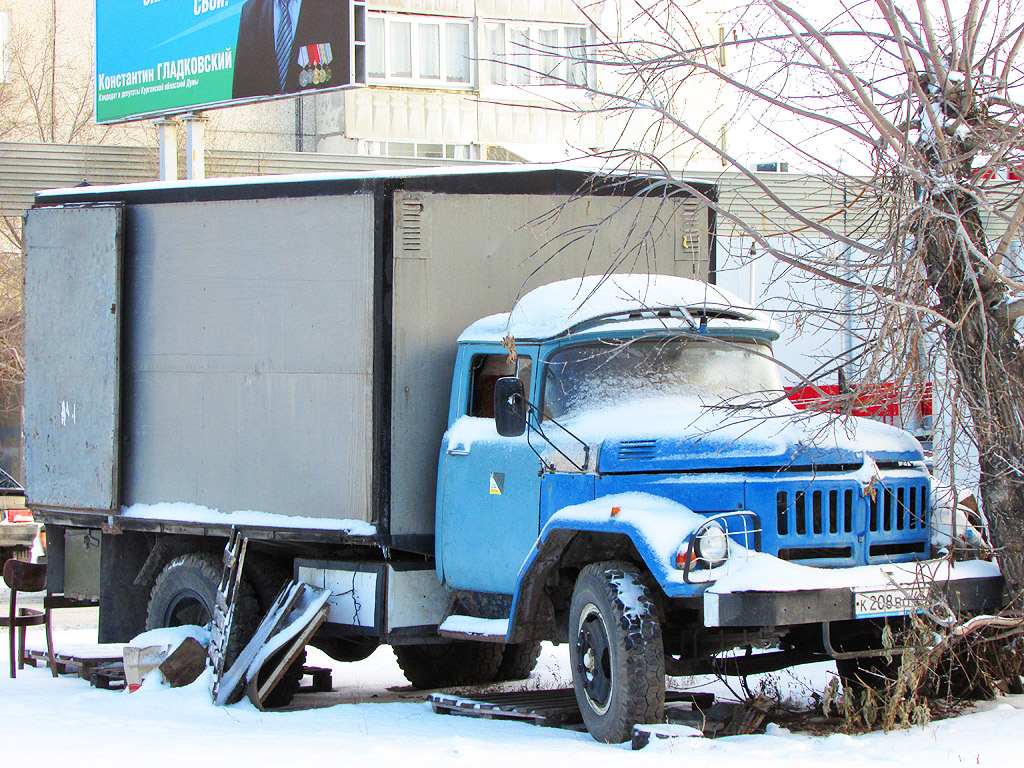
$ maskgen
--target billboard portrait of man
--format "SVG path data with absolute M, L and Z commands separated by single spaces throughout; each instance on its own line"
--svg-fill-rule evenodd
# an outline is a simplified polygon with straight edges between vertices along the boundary
M 237 99 L 288 93 L 297 93 L 348 84 L 350 79 L 349 44 L 349 3 L 345 0 L 246 0 L 241 12 L 234 63 L 232 98 Z

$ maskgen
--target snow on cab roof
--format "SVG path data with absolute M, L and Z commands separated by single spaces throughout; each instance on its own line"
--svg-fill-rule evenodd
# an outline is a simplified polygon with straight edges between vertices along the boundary
M 509 335 L 520 340 L 552 338 L 589 323 L 604 327 L 603 318 L 623 328 L 621 321 L 640 322 L 645 329 L 654 322 L 672 328 L 689 328 L 684 318 L 675 319 L 652 316 L 653 311 L 682 308 L 694 315 L 706 315 L 709 329 L 747 329 L 778 339 L 779 329 L 769 316 L 726 290 L 697 280 L 673 276 L 638 274 L 616 275 L 567 279 L 534 289 L 521 298 L 510 312 L 493 315 L 475 322 L 461 334 L 459 341 L 499 341 Z

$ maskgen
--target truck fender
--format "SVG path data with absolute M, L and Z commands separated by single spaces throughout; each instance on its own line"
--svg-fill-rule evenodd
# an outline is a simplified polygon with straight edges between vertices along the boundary
M 654 581 L 663 589 L 668 583 L 682 580 L 681 572 L 675 566 L 676 554 L 696 528 L 708 518 L 666 498 L 640 493 L 628 493 L 608 496 L 562 509 L 549 518 L 519 573 L 511 611 L 507 641 L 514 642 L 553 637 L 558 628 L 555 613 L 556 608 L 549 597 L 547 588 L 560 567 L 569 564 L 578 568 L 594 561 L 638 556 Z M 700 593 L 699 587 L 694 589 L 694 596 Z

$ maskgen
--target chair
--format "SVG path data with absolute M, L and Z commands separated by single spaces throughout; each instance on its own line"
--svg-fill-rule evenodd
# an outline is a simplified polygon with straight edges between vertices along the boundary
M 17 592 L 40 592 L 46 590 L 46 566 L 10 559 L 3 566 L 3 578 L 10 591 L 10 608 L 8 616 L 0 615 L 0 627 L 9 627 L 10 635 L 10 678 L 16 678 L 15 655 L 15 634 L 18 629 L 18 639 L 17 670 L 24 667 L 26 630 L 30 626 L 44 626 L 47 644 L 48 664 L 54 677 L 58 675 L 53 645 L 50 612 L 49 606 L 41 610 L 29 608 L 17 608 L 16 604 Z

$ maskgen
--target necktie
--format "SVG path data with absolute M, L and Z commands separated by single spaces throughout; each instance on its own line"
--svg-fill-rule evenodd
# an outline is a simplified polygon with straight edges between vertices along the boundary
M 284 92 L 286 81 L 294 34 L 289 9 L 289 0 L 277 0 L 280 10 L 280 19 L 277 31 L 275 45 L 281 88 Z

